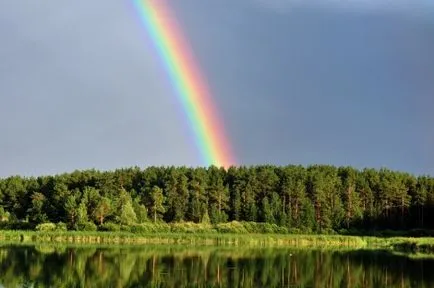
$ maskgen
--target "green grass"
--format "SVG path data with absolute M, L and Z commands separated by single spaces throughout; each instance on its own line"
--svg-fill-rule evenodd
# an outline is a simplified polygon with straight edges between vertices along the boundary
M 384 249 L 392 251 L 416 254 L 434 254 L 434 238 L 428 237 L 423 238 L 401 237 L 352 236 L 346 235 L 328 235 L 302 234 L 302 231 L 293 231 L 289 229 L 266 223 L 240 222 L 233 221 L 214 225 L 209 224 L 185 222 L 181 223 L 148 223 L 123 226 L 112 224 L 103 226 L 104 229 L 112 229 L 116 231 L 62 231 L 67 228 L 58 229 L 58 225 L 40 225 L 40 231 L 6 230 L 0 232 L 0 243 L 19 243 L 26 244 L 45 243 L 81 245 L 85 244 L 98 245 L 150 245 L 155 244 L 176 245 L 251 247 L 280 247 L 321 248 Z
M 253 246 L 308 247 L 312 246 L 319 247 L 350 247 L 359 248 L 366 247 L 366 242 L 362 237 L 352 236 L 326 235 L 293 235 L 271 234 L 261 234 L 253 233 L 249 234 L 213 233 L 175 233 L 171 232 L 161 233 L 146 233 L 116 232 L 86 232 L 76 231 L 58 232 L 54 231 L 50 232 L 34 231 L 2 231 L 0 234 L 0 242 L 31 243 L 60 243 L 83 244 L 163 244 L 202 245 L 225 246 Z
M 0 243 L 54 243 L 75 244 L 79 245 L 86 244 L 104 245 L 105 244 L 119 244 L 142 245 L 163 244 L 172 245 L 177 244 L 184 245 L 217 246 L 268 247 L 304 247 L 327 248 L 347 247 L 357 249 L 365 248 L 380 249 L 388 249 L 401 252 L 434 254 L 434 238 L 417 238 L 395 237 L 386 238 L 333 235 L 320 235 L 262 234 L 200 233 L 174 233 L 172 232 L 160 233 L 103 232 L 59 231 L 48 232 L 35 231 L 2 231 L 0 234 Z

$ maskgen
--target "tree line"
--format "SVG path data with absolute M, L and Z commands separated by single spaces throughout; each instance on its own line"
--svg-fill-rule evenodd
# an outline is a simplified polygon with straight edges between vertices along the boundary
M 151 222 L 177 223 L 186 221 L 195 223 L 208 222 L 215 224 L 233 221 L 263 222 L 285 227 L 295 232 L 308 232 L 323 233 L 356 230 L 391 230 L 434 229 L 434 178 L 427 176 L 415 176 L 411 174 L 387 169 L 366 169 L 360 170 L 350 167 L 338 167 L 323 165 L 302 166 L 298 165 L 280 166 L 263 165 L 261 166 L 218 168 L 214 166 L 205 168 L 171 167 L 127 168 L 110 171 L 85 170 L 51 176 L 29 177 L 13 176 L 0 179 L 0 227 L 28 227 L 47 222 L 64 223 L 71 230 L 92 230 L 112 224 L 129 225 Z

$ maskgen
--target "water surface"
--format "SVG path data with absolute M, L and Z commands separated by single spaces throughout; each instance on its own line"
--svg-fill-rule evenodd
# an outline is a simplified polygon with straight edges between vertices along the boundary
M 287 249 L 245 249 L 235 248 L 164 246 L 118 247 L 31 246 L 2 245 L 0 249 L 0 285 L 7 287 L 322 287 L 434 287 L 434 259 L 414 259 L 385 252 L 375 251 L 330 251 Z

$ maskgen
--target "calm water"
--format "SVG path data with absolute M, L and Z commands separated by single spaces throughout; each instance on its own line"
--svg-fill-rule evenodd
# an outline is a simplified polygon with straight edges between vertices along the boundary
M 406 257 L 392 255 L 385 252 L 353 251 L 327 251 L 272 249 L 206 248 L 149 246 L 145 247 L 107 247 L 95 248 L 39 246 L 0 246 L 0 282 L 3 287 L 322 287 L 434 287 L 434 260 L 412 260 Z

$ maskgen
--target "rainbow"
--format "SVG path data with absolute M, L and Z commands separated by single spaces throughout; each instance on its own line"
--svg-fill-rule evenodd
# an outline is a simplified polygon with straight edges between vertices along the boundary
M 141 21 L 148 33 L 161 59 L 175 90 L 178 98 L 186 115 L 191 129 L 195 138 L 195 142 L 200 153 L 203 164 L 208 166 L 213 165 L 226 168 L 235 164 L 228 138 L 223 128 L 222 121 L 217 114 L 216 107 L 212 100 L 211 94 L 194 58 L 192 53 L 182 35 L 175 18 L 170 8 L 165 2 L 165 0 L 133 0 L 134 6 L 140 17 Z

